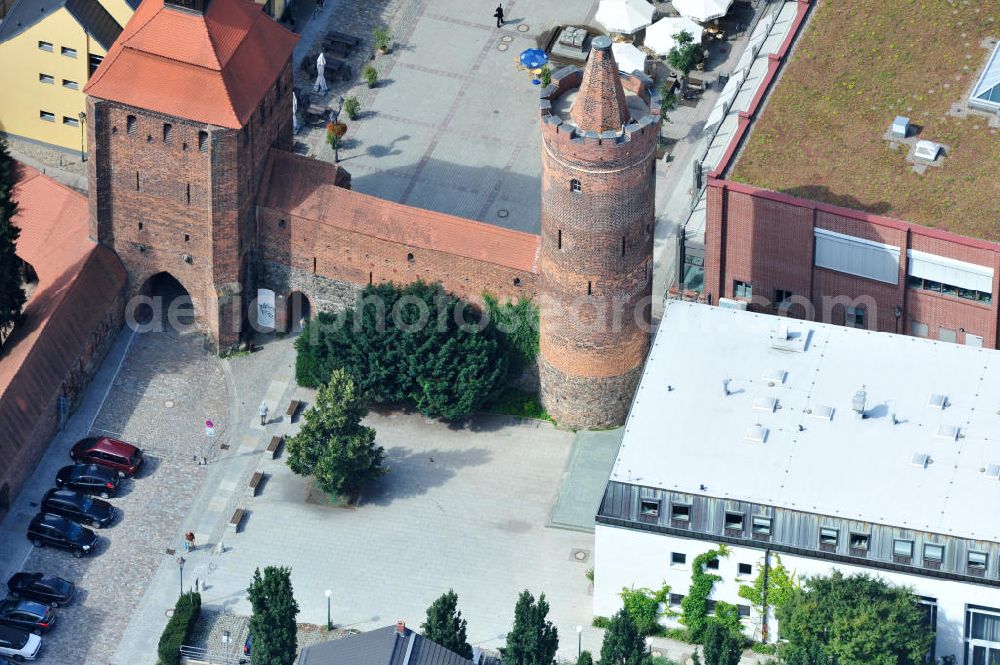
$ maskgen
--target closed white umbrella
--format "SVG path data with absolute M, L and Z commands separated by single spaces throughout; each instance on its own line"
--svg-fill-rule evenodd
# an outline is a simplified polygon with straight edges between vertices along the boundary
M 672 0 L 673 6 L 681 15 L 703 23 L 723 16 L 728 12 L 733 0 Z
M 610 32 L 630 34 L 649 25 L 652 21 L 654 6 L 644 0 L 601 0 L 595 18 L 600 23 Z
M 682 17 L 669 17 L 661 19 L 645 30 L 644 45 L 660 55 L 667 55 L 676 44 L 674 36 L 682 32 L 687 32 L 692 35 L 694 43 L 701 43 L 703 29 L 701 25 L 690 19 Z
M 292 99 L 292 109 L 293 131 L 296 134 L 299 130 L 299 123 L 297 115 L 298 111 L 298 105 L 296 93 L 293 90 Z
M 314 85 L 314 92 L 326 93 L 328 89 L 325 77 L 325 71 L 326 61 L 324 53 L 321 51 L 317 59 L 317 79 Z
M 646 54 L 632 44 L 620 43 L 614 43 L 612 46 L 612 51 L 620 71 L 630 74 L 635 71 L 645 72 L 645 68 Z

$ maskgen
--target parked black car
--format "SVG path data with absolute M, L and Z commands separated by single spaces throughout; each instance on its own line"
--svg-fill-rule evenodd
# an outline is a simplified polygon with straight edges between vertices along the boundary
M 70 550 L 75 557 L 79 558 L 95 550 L 97 542 L 97 536 L 93 531 L 61 516 L 43 513 L 38 513 L 28 527 L 27 535 L 32 544 L 38 547 L 49 545 Z
M 82 524 L 87 524 L 94 528 L 105 528 L 111 525 L 117 516 L 118 511 L 108 503 L 73 490 L 63 489 L 50 489 L 41 501 L 41 510 L 45 512 L 60 515 Z
M 56 618 L 55 610 L 46 605 L 25 599 L 8 598 L 0 603 L 0 623 L 22 629 L 39 634 L 46 632 L 54 625 Z
M 75 595 L 76 589 L 74 583 L 59 577 L 45 575 L 39 572 L 21 572 L 13 575 L 7 582 L 7 586 L 12 596 L 26 598 L 47 604 L 53 607 L 57 607 L 68 604 Z
M 116 471 L 93 464 L 78 464 L 61 468 L 55 479 L 57 487 L 75 490 L 84 493 L 98 495 L 105 499 L 117 495 L 120 483 L 120 477 Z

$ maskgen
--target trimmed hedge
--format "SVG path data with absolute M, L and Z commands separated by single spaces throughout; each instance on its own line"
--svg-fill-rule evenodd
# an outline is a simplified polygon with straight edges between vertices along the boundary
M 200 594 L 196 592 L 189 592 L 180 596 L 175 606 L 174 612 L 161 635 L 158 646 L 159 665 L 181 665 L 180 647 L 184 644 L 200 616 L 201 602 Z

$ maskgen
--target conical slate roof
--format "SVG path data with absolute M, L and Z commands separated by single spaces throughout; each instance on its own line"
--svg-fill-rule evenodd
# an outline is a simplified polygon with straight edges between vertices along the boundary
M 592 41 L 592 51 L 583 73 L 580 89 L 570 111 L 573 122 L 580 130 L 600 132 L 620 130 L 630 117 L 619 73 L 618 66 L 613 56 L 611 39 L 605 36 L 597 36 Z

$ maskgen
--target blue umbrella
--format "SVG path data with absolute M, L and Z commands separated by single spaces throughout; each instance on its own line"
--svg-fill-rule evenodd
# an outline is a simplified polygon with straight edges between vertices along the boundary
M 543 66 L 548 62 L 548 58 L 546 54 L 543 50 L 535 48 L 524 50 L 520 55 L 520 63 L 529 69 L 537 69 Z

